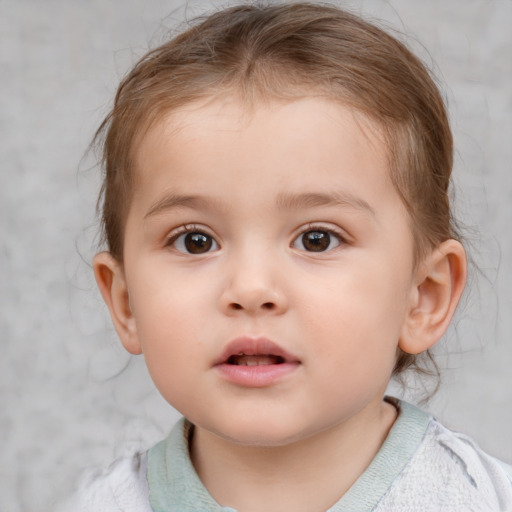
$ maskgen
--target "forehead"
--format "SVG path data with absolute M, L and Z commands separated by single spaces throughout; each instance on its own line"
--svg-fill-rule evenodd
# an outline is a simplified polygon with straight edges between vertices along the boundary
M 176 178 L 188 167 L 188 180 L 193 181 L 196 176 L 195 170 L 205 175 L 214 171 L 218 181 L 234 166 L 238 167 L 237 179 L 241 180 L 253 174 L 262 175 L 265 166 L 283 165 L 298 177 L 300 168 L 304 169 L 309 166 L 309 176 L 318 183 L 328 170 L 336 171 L 331 160 L 338 158 L 340 168 L 348 164 L 347 157 L 350 152 L 351 160 L 373 160 L 372 165 L 385 182 L 388 177 L 388 150 L 382 133 L 378 125 L 356 110 L 322 97 L 308 97 L 290 101 L 267 101 L 249 105 L 244 102 L 224 97 L 216 97 L 189 104 L 163 116 L 150 127 L 134 152 L 135 181 L 158 179 L 156 171 L 163 168 L 174 172 Z M 318 172 L 320 166 L 324 172 Z M 191 163 L 197 164 L 191 168 Z

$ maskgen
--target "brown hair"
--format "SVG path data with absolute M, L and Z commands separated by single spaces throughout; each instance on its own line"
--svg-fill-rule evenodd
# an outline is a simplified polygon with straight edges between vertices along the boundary
M 199 20 L 183 33 L 146 54 L 120 84 L 112 110 L 99 128 L 94 141 L 102 141 L 102 160 L 105 174 L 99 202 L 102 212 L 102 233 L 111 253 L 121 261 L 123 254 L 123 231 L 132 192 L 134 175 L 133 156 L 137 146 L 149 127 L 169 112 L 196 100 L 226 93 L 236 94 L 246 102 L 277 98 L 285 99 L 311 95 L 321 95 L 354 108 L 366 116 L 380 128 L 388 144 L 391 179 L 409 214 L 415 239 L 416 262 L 429 249 L 450 238 L 457 238 L 451 213 L 448 193 L 452 164 L 452 137 L 443 100 L 434 81 L 421 61 L 400 42 L 379 28 L 350 13 L 332 6 L 307 3 L 287 3 L 276 5 L 242 5 L 226 9 Z M 402 352 L 397 359 L 395 374 L 417 364 L 416 357 Z

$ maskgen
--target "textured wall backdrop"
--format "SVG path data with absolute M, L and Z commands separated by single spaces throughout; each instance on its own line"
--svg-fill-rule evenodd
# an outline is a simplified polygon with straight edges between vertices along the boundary
M 204 3 L 169 0 L 0 0 L 0 321 L 1 343 L 0 374 L 0 511 L 5 512 L 42 512 L 52 510 L 52 503 L 68 491 L 83 466 L 107 464 L 116 455 L 139 446 L 147 446 L 164 436 L 177 416 L 153 390 L 141 358 L 131 358 L 121 350 L 93 281 L 90 265 L 97 225 L 93 215 L 99 176 L 92 157 L 82 158 L 96 126 L 108 109 L 117 82 L 133 61 L 164 38 L 167 28 L 197 13 Z M 512 392 L 511 388 L 512 272 L 512 2 L 507 0 L 368 0 L 346 4 L 373 17 L 387 19 L 387 24 L 412 36 L 411 45 L 434 67 L 447 94 L 456 140 L 457 210 L 468 227 L 467 234 L 480 272 L 475 272 L 465 304 L 454 326 L 438 350 L 439 361 L 445 368 L 442 388 L 428 407 L 449 425 L 473 435 L 486 450 L 512 462 Z

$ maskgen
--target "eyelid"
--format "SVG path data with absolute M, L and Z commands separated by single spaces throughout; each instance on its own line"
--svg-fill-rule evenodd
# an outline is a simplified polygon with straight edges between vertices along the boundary
M 177 237 L 183 234 L 191 232 L 200 231 L 204 230 L 203 228 L 195 224 L 183 224 L 173 229 L 165 236 L 165 246 L 175 241 Z
M 297 230 L 294 236 L 294 240 L 299 236 L 309 231 L 324 231 L 334 235 L 339 238 L 342 243 L 348 243 L 350 239 L 349 235 L 343 230 L 337 226 L 331 223 L 327 222 L 311 222 Z

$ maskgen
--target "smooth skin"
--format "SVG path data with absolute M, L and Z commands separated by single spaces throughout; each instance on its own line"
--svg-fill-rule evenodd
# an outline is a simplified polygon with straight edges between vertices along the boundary
M 133 354 L 143 353 L 152 378 L 164 398 L 196 426 L 190 454 L 199 476 L 217 502 L 243 512 L 292 510 L 309 512 L 327 510 L 346 492 L 375 456 L 396 418 L 396 409 L 382 399 L 395 363 L 398 348 L 415 355 L 434 345 L 447 329 L 467 279 L 464 248 L 455 240 L 446 240 L 415 265 L 410 219 L 389 177 L 386 147 L 375 125 L 352 110 L 321 98 L 310 97 L 287 103 L 269 102 L 250 109 L 236 100 L 219 98 L 191 105 L 169 115 L 151 128 L 137 149 L 135 185 L 124 234 L 124 259 L 121 263 L 105 252 L 94 258 L 95 276 L 124 347 Z M 265 387 L 252 387 L 231 383 L 214 365 L 229 343 L 240 336 L 266 337 L 300 361 L 294 369 Z

